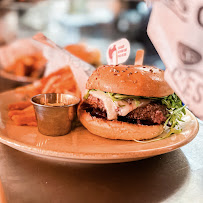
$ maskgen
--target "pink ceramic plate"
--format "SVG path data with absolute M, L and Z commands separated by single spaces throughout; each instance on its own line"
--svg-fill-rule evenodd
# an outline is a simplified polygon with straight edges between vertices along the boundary
M 59 137 L 48 137 L 39 133 L 36 127 L 19 126 L 15 126 L 13 122 L 9 120 L 8 115 L 7 105 L 22 99 L 15 94 L 13 90 L 0 94 L 0 142 L 18 150 L 40 156 L 48 157 L 52 159 L 60 159 L 66 161 L 85 163 L 111 163 L 132 161 L 146 158 L 172 151 L 190 142 L 196 135 L 198 131 L 198 122 L 194 115 L 187 110 L 187 114 L 184 118 L 185 122 L 181 124 L 183 129 L 182 133 L 177 135 L 175 134 L 168 138 L 158 141 L 144 144 L 131 141 L 110 140 L 94 135 L 89 132 L 82 126 L 75 128 L 70 134 Z

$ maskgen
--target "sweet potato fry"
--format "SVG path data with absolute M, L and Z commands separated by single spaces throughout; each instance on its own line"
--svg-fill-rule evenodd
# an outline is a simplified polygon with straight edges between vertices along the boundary
M 15 68 L 15 75 L 20 76 L 25 76 L 26 70 L 25 71 L 25 66 L 19 61 L 20 62 L 16 63 Z
M 22 58 L 22 61 L 25 66 L 32 66 L 34 63 L 34 57 L 30 56 L 26 56 Z
M 16 64 L 5 67 L 5 70 L 8 72 L 14 73 L 15 69 L 15 65 Z
M 34 111 L 34 109 L 31 103 L 29 104 L 31 105 L 22 110 L 11 110 L 8 112 L 8 116 L 12 119 L 12 116 L 17 115 L 24 115 L 26 113 L 31 113 L 35 114 Z
M 33 83 L 33 84 L 20 87 L 16 88 L 15 92 L 22 95 L 28 96 L 30 98 L 35 95 L 40 94 L 42 91 L 42 86 L 40 82 L 41 81 L 37 81 Z
M 37 126 L 37 124 L 35 114 L 31 112 L 32 113 L 25 113 L 21 115 L 15 115 L 11 117 L 13 118 L 11 118 L 14 122 L 15 124 L 20 126 L 23 125 L 34 125 L 35 122 Z
M 22 102 L 18 102 L 11 104 L 10 103 L 8 107 L 9 109 L 10 110 L 22 110 L 26 108 L 31 105 L 31 102 L 29 101 L 20 101 Z
M 60 77 L 59 76 L 55 76 L 51 78 L 50 78 L 44 87 L 42 91 L 42 93 L 53 93 L 54 91 L 54 83 L 58 81 L 59 82 L 60 81 Z
M 45 67 L 45 65 L 47 61 L 41 54 L 39 54 L 35 56 L 35 59 L 33 64 L 33 68 L 37 70 L 41 69 L 44 65 Z
M 11 110 L 13 111 L 9 111 L 8 114 L 9 118 L 13 119 L 11 118 L 15 115 L 20 115 L 24 114 L 23 110 Z
M 7 67 L 4 67 L 4 69 L 8 72 L 18 76 L 25 76 L 38 78 L 38 77 L 42 76 L 46 63 L 47 62 L 42 53 L 43 52 L 36 52 L 35 54 L 31 55 L 26 55 L 17 59 L 16 60 L 14 63 Z
M 29 106 L 22 110 L 25 112 L 34 112 L 34 108 L 32 104 L 30 102 L 30 106 Z
M 69 66 L 67 66 L 53 73 L 48 76 L 41 79 L 30 85 L 24 86 L 25 87 L 20 87 L 16 89 L 16 93 L 18 93 L 26 95 L 30 97 L 42 93 L 67 93 L 75 95 L 79 97 L 80 97 L 80 91 L 79 89 Z M 12 120 L 13 120 L 16 125 L 22 125 L 35 126 L 37 125 L 33 106 L 32 106 L 30 101 L 26 101 L 22 102 L 19 102 L 9 105 L 9 110 L 10 110 L 8 114 L 11 119 Z
M 33 126 L 37 127 L 37 122 L 30 122 L 25 125 L 29 126 Z

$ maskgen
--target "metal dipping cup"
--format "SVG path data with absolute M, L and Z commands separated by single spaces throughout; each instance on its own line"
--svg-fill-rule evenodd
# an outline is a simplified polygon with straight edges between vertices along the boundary
M 45 135 L 52 136 L 59 136 L 67 134 L 71 131 L 71 124 L 74 118 L 76 111 L 76 106 L 80 101 L 80 99 L 74 96 L 69 94 L 53 93 L 49 93 L 45 94 L 40 94 L 33 97 L 31 99 L 32 104 L 33 104 L 37 120 L 39 132 Z

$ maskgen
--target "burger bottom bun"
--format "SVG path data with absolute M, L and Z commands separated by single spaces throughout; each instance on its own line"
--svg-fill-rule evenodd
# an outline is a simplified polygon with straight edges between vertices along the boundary
M 100 118 L 92 117 L 89 113 L 84 110 L 80 108 L 78 108 L 78 115 L 79 119 L 84 126 L 86 128 L 92 133 L 99 136 L 106 138 L 112 139 L 129 140 L 143 140 L 150 139 L 156 137 L 162 133 L 163 131 L 163 125 L 154 125 L 150 126 L 146 125 L 134 124 L 118 121 L 110 121 Z

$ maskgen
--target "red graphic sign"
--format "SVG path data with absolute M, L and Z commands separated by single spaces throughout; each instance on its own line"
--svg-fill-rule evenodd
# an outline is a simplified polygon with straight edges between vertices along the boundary
M 108 47 L 107 54 L 107 61 L 109 65 L 114 65 L 119 64 L 124 62 L 128 59 L 130 52 L 130 44 L 127 39 L 123 38 L 123 39 L 117 41 L 113 43 Z

